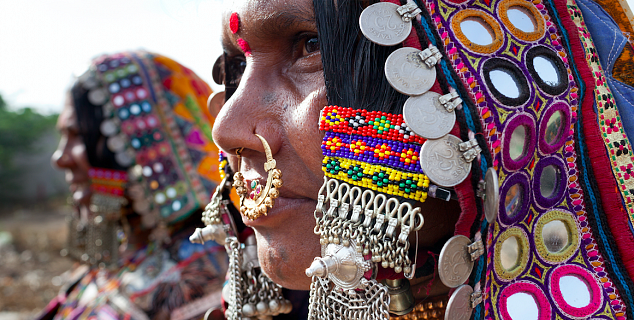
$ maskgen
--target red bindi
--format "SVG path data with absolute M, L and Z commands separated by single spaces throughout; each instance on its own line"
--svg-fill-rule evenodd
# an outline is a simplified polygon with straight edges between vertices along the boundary
M 241 38 L 237 38 L 237 43 L 246 56 L 250 56 L 251 54 L 251 50 L 249 45 L 247 41 Z
M 229 24 L 231 32 L 234 34 L 238 32 L 239 31 L 240 23 L 239 17 L 237 13 L 235 12 L 231 14 L 230 19 L 230 24 Z

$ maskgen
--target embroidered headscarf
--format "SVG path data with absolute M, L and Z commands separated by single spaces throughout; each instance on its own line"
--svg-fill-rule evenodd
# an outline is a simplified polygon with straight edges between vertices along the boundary
M 211 130 L 214 118 L 206 108 L 206 100 L 212 91 L 209 86 L 192 71 L 169 58 L 153 53 L 140 51 L 104 55 L 93 60 L 89 70 L 79 78 L 72 90 L 73 101 L 77 112 L 80 131 L 86 145 L 89 162 L 94 168 L 90 173 L 93 183 L 93 191 L 118 196 L 125 194 L 131 198 L 134 211 L 142 215 L 153 217 L 143 220 L 153 222 L 160 220 L 173 223 L 184 219 L 207 202 L 213 189 L 220 179 L 218 172 L 218 150 L 212 141 Z M 128 188 L 132 190 L 123 191 L 126 179 Z

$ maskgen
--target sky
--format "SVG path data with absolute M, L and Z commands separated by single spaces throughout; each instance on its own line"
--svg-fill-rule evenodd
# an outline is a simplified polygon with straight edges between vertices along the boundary
M 12 108 L 32 107 L 44 113 L 53 113 L 61 110 L 66 91 L 72 82 L 74 74 L 79 75 L 85 71 L 91 59 L 101 54 L 127 50 L 144 49 L 168 56 L 193 70 L 215 89 L 219 88 L 211 78 L 212 64 L 221 53 L 220 40 L 220 15 L 223 10 L 222 0 L 0 0 L 0 93 Z M 628 0 L 630 7 L 634 7 L 634 0 Z
M 102 54 L 128 50 L 144 49 L 168 56 L 193 70 L 216 90 L 211 74 L 212 65 L 221 53 L 220 40 L 220 15 L 223 9 L 222 0 L 29 0 L 0 0 L 0 94 L 12 108 L 31 107 L 48 114 L 61 111 L 66 91 L 72 83 L 73 75 L 80 75 L 86 70 L 91 59 Z

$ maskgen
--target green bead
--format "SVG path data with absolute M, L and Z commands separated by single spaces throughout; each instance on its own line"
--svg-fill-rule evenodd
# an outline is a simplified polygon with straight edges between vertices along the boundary
M 335 169 L 337 171 L 338 171 L 342 168 L 340 166 L 336 166 Z
M 333 168 L 332 167 L 332 165 L 330 164 L 326 164 L 326 168 L 329 169 Z
M 348 170 L 348 175 L 353 175 L 354 171 L 353 173 L 353 170 Z
M 373 129 L 376 129 L 374 130 L 378 129 L 378 126 L 374 125 L 376 126 L 373 126 Z
M 382 120 L 386 120 L 387 119 L 386 116 L 382 116 L 381 118 Z
M 382 187 L 383 185 L 383 183 L 382 182 L 378 182 L 377 185 L 377 186 Z
M 410 193 L 411 190 L 409 188 L 405 188 L 405 190 L 403 190 L 407 193 Z
M 357 173 L 358 178 L 359 177 L 362 177 L 364 175 L 362 174 L 364 173 L 361 172 Z
M 383 178 L 384 177 L 384 173 L 382 172 L 378 174 L 379 179 L 380 178 Z
M 352 177 L 352 180 L 356 181 L 357 180 L 357 176 L 356 175 L 352 175 L 351 179 Z
M 388 184 L 389 183 L 389 179 L 385 178 L 384 180 L 383 178 L 383 183 Z
M 355 171 L 359 171 L 359 167 L 356 167 L 356 166 L 352 169 Z
M 402 181 L 399 185 L 400 188 L 404 188 L 405 187 L 405 183 L 402 183 Z
M 378 181 L 378 177 L 377 176 L 373 176 L 372 179 L 374 181 Z

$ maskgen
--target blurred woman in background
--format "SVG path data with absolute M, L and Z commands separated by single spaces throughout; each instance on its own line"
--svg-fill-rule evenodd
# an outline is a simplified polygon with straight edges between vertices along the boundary
M 220 290 L 227 263 L 225 249 L 213 242 L 193 245 L 187 238 L 200 222 L 200 214 L 218 180 L 218 150 L 210 136 L 214 118 L 205 107 L 211 91 L 208 85 L 189 69 L 166 57 L 148 52 L 123 52 L 95 58 L 86 73 L 79 77 L 72 87 L 58 122 L 62 138 L 52 160 L 56 167 L 65 170 L 76 212 L 70 219 L 69 247 L 61 252 L 81 262 L 80 266 L 71 271 L 64 288 L 41 315 L 40 319 L 85 319 L 93 317 L 117 319 L 188 319 L 201 316 L 209 307 L 220 304 Z

